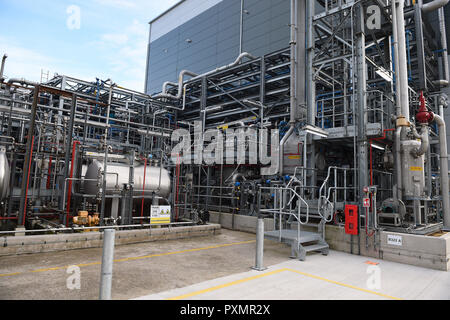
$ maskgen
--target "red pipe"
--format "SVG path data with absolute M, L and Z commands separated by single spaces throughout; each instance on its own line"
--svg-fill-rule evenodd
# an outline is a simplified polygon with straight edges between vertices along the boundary
M 69 186 L 67 198 L 67 210 L 66 223 L 66 227 L 68 226 L 68 222 L 71 216 L 70 215 L 71 194 L 72 188 L 72 180 L 69 180 Z M 71 167 L 69 179 L 72 179 L 73 177 L 74 165 L 76 149 L 77 144 L 82 144 L 78 141 L 74 141 L 73 143 L 72 154 L 71 163 Z
M 143 186 L 142 198 L 141 211 L 141 218 L 143 217 L 145 194 L 145 189 L 146 175 L 147 161 L 147 157 L 145 158 L 144 169 Z M 143 219 L 141 219 L 141 224 L 143 224 Z
M 0 221 L 3 220 L 16 220 L 19 218 L 15 217 L 0 217 Z
M 32 159 L 34 143 L 34 136 L 32 136 L 31 149 L 29 161 L 28 170 L 27 181 L 26 185 L 25 200 L 23 218 L 22 225 L 25 225 L 26 212 L 27 204 L 27 197 L 29 185 L 29 180 L 31 168 Z

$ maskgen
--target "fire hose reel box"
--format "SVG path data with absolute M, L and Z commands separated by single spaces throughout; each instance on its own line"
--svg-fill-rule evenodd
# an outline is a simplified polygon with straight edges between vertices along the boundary
M 357 235 L 358 235 L 358 206 L 356 205 L 346 205 L 345 208 L 345 230 L 346 234 Z

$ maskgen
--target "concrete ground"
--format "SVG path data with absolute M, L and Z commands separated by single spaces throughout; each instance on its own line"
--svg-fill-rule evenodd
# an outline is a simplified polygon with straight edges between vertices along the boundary
M 115 254 L 112 295 L 113 299 L 229 299 L 243 300 L 278 299 L 450 299 L 450 273 L 369 258 L 333 251 L 326 257 L 316 253 L 309 254 L 304 262 L 289 259 L 290 248 L 285 245 L 269 241 L 265 242 L 264 264 L 270 268 L 262 272 L 248 269 L 254 264 L 255 234 L 223 230 L 221 235 L 189 239 L 136 244 L 116 247 Z M 85 249 L 62 252 L 1 257 L 0 262 L 0 299 L 98 299 L 101 256 L 101 249 Z M 71 275 L 67 273 L 67 266 L 76 265 L 81 269 L 81 290 L 68 290 L 66 282 Z
M 152 242 L 120 246 L 116 246 L 114 257 L 112 299 L 129 299 L 173 289 L 185 287 L 197 283 L 247 271 L 254 264 L 255 238 L 253 234 L 223 230 L 219 235 L 187 239 Z M 102 253 L 101 248 L 45 253 L 0 257 L 0 299 L 68 299 L 73 300 L 98 299 Z M 290 253 L 289 248 L 282 244 L 269 241 L 266 245 L 266 260 L 268 264 L 275 264 L 286 260 Z M 71 274 L 67 273 L 67 267 L 75 265 L 80 267 L 81 290 L 69 290 L 66 283 Z
M 412 300 L 416 299 L 425 300 L 435 300 L 450 299 L 450 273 L 375 259 L 330 250 L 329 256 L 325 257 L 319 254 L 309 254 L 304 262 L 293 260 L 286 261 L 270 266 L 264 272 L 251 271 L 224 277 L 178 289 L 171 290 L 138 298 L 140 300 L 236 300 Z

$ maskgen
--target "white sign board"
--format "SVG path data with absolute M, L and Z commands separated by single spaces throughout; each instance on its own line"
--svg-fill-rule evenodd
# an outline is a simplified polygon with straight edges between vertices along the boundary
M 171 207 L 169 206 L 151 206 L 151 224 L 159 224 L 170 223 L 171 221 Z
M 402 246 L 402 236 L 396 235 L 387 235 L 387 244 L 392 245 L 398 246 Z

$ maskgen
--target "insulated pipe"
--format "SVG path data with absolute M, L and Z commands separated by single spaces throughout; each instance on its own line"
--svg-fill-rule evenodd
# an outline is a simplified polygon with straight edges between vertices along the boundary
M 403 183 L 402 180 L 402 173 L 401 152 L 401 138 L 402 128 L 404 127 L 398 126 L 395 132 L 395 156 L 396 174 L 397 186 L 396 199 L 401 200 L 402 198 Z M 394 195 L 395 197 L 395 192 Z
M 3 76 L 5 63 L 8 56 L 7 54 L 4 54 L 2 60 L 0 70 L 0 81 L 3 81 Z
M 38 86 L 39 84 L 35 82 L 29 81 L 25 79 L 14 78 L 10 78 L 7 83 L 8 86 L 10 86 L 15 83 L 19 83 L 23 85 Z
M 414 127 L 413 128 L 412 130 L 415 137 L 421 140 L 421 144 L 419 148 L 416 148 L 413 152 L 413 156 L 417 158 L 423 155 L 428 151 L 429 145 L 429 134 L 428 127 L 426 124 L 422 125 L 421 134 L 419 135 Z
M 290 67 L 291 71 L 290 78 L 290 123 L 293 124 L 297 118 L 297 108 L 296 103 L 297 99 L 296 94 L 296 80 L 297 82 L 296 71 L 297 67 L 296 54 L 297 49 L 296 32 L 297 27 L 296 24 L 296 6 L 297 0 L 291 0 L 291 18 L 290 27 L 291 31 L 290 50 Z
M 178 84 L 177 83 L 178 89 L 178 94 L 175 96 L 167 93 L 167 85 L 172 84 L 167 82 L 163 84 L 163 91 L 162 93 L 155 96 L 152 98 L 158 99 L 162 98 L 166 98 L 178 100 L 182 97 L 183 90 L 184 76 L 189 76 L 194 77 L 198 75 L 188 70 L 182 70 L 179 75 Z
M 406 44 L 405 33 L 404 10 L 404 4 L 403 0 L 399 0 L 396 9 L 397 34 L 398 40 L 398 46 L 399 74 L 397 78 L 398 82 L 397 90 L 400 90 L 401 100 L 401 110 L 402 114 L 408 122 L 410 120 L 409 103 L 409 95 L 408 76 L 407 67 Z
M 392 22 L 393 36 L 394 58 L 395 71 L 395 75 L 396 83 L 395 81 L 396 89 L 396 115 L 399 116 L 401 115 L 401 99 L 399 83 L 399 69 L 398 40 L 397 29 L 396 6 L 396 1 L 392 0 Z
M 243 58 L 247 57 L 250 59 L 257 59 L 249 53 L 245 52 L 240 54 L 236 60 L 232 63 L 228 65 L 220 67 L 206 73 L 199 75 L 196 74 L 187 70 L 183 70 L 179 75 L 178 88 L 178 93 L 176 96 L 169 94 L 165 91 L 167 89 L 167 85 L 171 85 L 173 83 L 166 82 L 164 87 L 163 85 L 163 92 L 153 97 L 154 99 L 166 98 L 178 100 L 180 99 L 185 91 L 185 87 L 183 90 L 184 76 L 186 75 L 194 77 L 190 80 L 196 80 L 203 77 L 210 75 L 214 73 L 222 71 L 235 66 L 239 64 Z
M 447 86 L 449 85 L 450 77 L 449 73 L 448 54 L 447 46 L 446 27 L 445 25 L 444 10 L 442 6 L 438 11 L 439 22 L 441 37 L 441 42 L 443 54 L 442 56 L 443 68 L 443 73 L 444 79 L 435 81 L 435 83 L 439 85 L 440 86 Z
M 450 1 L 448 0 L 436 0 L 422 5 L 422 12 L 427 13 L 433 11 L 437 9 L 442 8 Z
M 281 175 L 283 170 L 284 156 L 284 145 L 293 132 L 294 130 L 294 126 L 293 123 L 290 127 L 290 128 L 286 134 L 282 139 L 280 142 L 279 151 L 279 155 L 278 168 L 277 173 Z
M 444 119 L 438 115 L 434 114 L 434 120 L 437 124 L 439 129 L 440 157 L 440 174 L 441 180 L 440 184 L 441 186 L 441 192 L 443 205 L 444 229 L 450 229 L 450 206 L 449 191 L 448 158 L 447 142 L 446 133 L 446 125 Z

